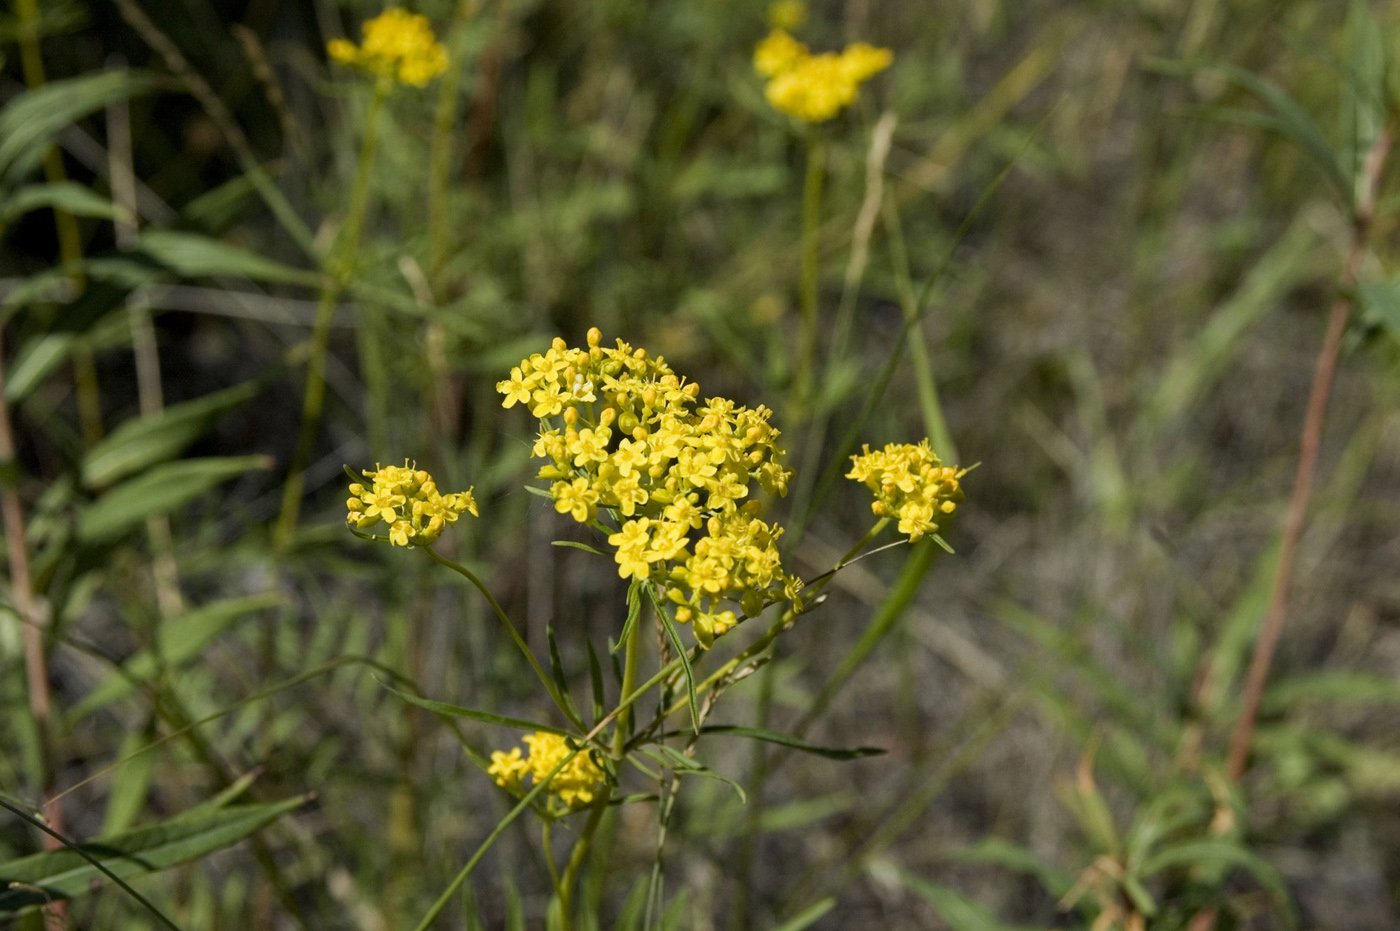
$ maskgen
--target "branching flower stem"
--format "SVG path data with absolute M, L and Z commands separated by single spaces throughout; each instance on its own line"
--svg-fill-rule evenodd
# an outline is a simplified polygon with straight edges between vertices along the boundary
M 554 884 L 560 904 L 561 924 L 563 931 L 570 931 L 573 927 L 574 890 L 612 796 L 612 783 L 607 783 L 593 804 L 584 827 L 572 850 L 562 877 Z M 630 695 L 634 689 L 640 653 L 640 622 L 630 625 L 624 649 L 624 664 L 620 695 Z M 611 745 L 613 759 L 620 761 L 626 754 L 629 734 L 632 728 L 632 715 L 629 707 L 618 717 L 613 731 Z M 634 589 L 646 584 L 635 579 L 631 583 Z M 640 592 L 634 592 L 634 597 L 640 597 Z
M 471 570 L 443 556 L 429 546 L 423 546 L 422 550 L 436 562 L 466 578 L 484 597 L 512 640 L 525 658 L 555 704 L 575 728 L 582 730 L 586 727 L 559 692 L 553 681 L 525 642 L 514 623 L 499 602 L 481 580 Z

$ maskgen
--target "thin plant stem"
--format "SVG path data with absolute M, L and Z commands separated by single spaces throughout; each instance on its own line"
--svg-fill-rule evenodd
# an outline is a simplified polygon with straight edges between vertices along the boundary
M 499 602 L 481 580 L 470 569 L 443 556 L 431 547 L 422 547 L 423 551 L 435 561 L 464 577 L 481 593 L 512 640 L 525 658 L 555 704 L 568 720 L 581 731 L 585 726 L 559 692 L 553 681 L 528 646 L 514 623 Z
M 682 667 L 680 657 L 669 662 L 639 687 L 621 698 L 617 707 L 607 714 L 579 741 L 579 745 L 563 757 L 553 770 L 535 784 L 494 828 L 416 926 L 414 931 L 425 931 L 439 916 L 488 851 L 504 832 L 507 827 L 517 819 L 560 772 L 600 734 L 653 688 L 670 678 Z
M 117 244 L 124 248 L 134 248 L 139 237 L 136 186 L 129 105 L 124 99 L 107 107 L 109 177 L 113 203 L 118 209 L 114 228 Z M 140 411 L 143 418 L 157 417 L 165 410 L 160 360 L 148 299 L 143 294 L 134 294 L 127 300 L 127 314 L 131 333 Z M 162 620 L 176 616 L 185 609 L 169 514 L 148 516 L 146 523 L 147 535 L 151 550 L 151 571 L 157 606 Z
M 0 463 L 6 474 L 0 475 L 0 510 L 6 537 L 11 599 L 21 623 L 28 703 L 39 746 L 39 783 L 43 817 L 56 834 L 44 836 L 45 849 L 54 849 L 60 846 L 55 837 L 66 832 L 64 814 L 58 796 L 50 797 L 56 775 L 55 734 L 52 697 L 44 639 L 47 627 L 42 618 L 39 601 L 34 593 L 26 534 L 24 511 L 17 487 L 19 478 L 13 429 L 5 396 L 6 376 L 4 365 L 3 330 L 0 330 Z
M 1354 212 L 1352 239 L 1341 277 L 1338 296 L 1333 303 L 1324 340 L 1317 359 L 1300 437 L 1300 449 L 1293 488 L 1285 518 L 1278 568 L 1271 586 L 1268 606 L 1253 653 L 1244 688 L 1240 715 L 1233 734 L 1227 760 L 1226 777 L 1237 783 L 1245 772 L 1263 691 L 1286 616 L 1297 548 L 1306 520 L 1328 404 L 1347 323 L 1351 313 L 1354 289 L 1369 239 L 1381 176 L 1393 143 L 1393 128 L 1388 124 L 1381 129 L 1366 156 Z
M 940 403 L 931 360 L 924 336 L 918 296 L 911 277 L 911 271 L 897 205 L 894 198 L 886 198 L 882 212 L 900 301 L 909 331 L 908 348 L 926 433 L 936 452 L 947 462 L 958 462 L 958 453 Z
M 826 152 L 819 129 L 809 129 L 807 136 L 807 161 L 803 187 L 801 261 L 799 292 L 800 331 L 793 383 L 792 410 L 794 417 L 806 419 L 812 403 L 813 379 L 817 353 L 819 320 L 820 230 L 822 193 Z
M 578 877 L 585 863 L 612 796 L 612 784 L 607 784 L 593 804 L 584 827 L 572 850 L 561 881 L 555 884 L 560 903 L 563 931 L 569 931 L 573 927 L 574 893 Z M 641 623 L 635 623 L 630 626 L 624 649 L 624 661 L 620 695 L 630 694 L 634 688 L 640 655 Z M 620 761 L 625 754 L 633 716 L 630 708 L 618 717 L 614 729 L 611 744 L 613 758 Z M 632 579 L 632 597 L 640 598 L 640 587 L 648 583 Z
M 80 337 L 73 349 L 72 358 L 75 391 L 80 432 L 85 448 L 94 447 L 102 438 L 101 397 L 94 355 L 85 337 Z M 21 65 L 26 86 L 31 89 L 42 87 L 46 82 L 46 73 L 38 37 L 39 9 L 37 0 L 15 0 Z M 82 262 L 83 254 L 81 235 L 76 219 L 71 212 L 55 205 L 52 209 L 61 263 L 71 274 L 76 290 L 80 290 L 83 282 Z M 52 147 L 44 154 L 43 165 L 46 180 L 53 185 L 68 180 L 62 156 L 57 147 Z
M 378 116 L 390 86 L 386 78 L 376 82 L 366 117 L 363 137 L 345 225 L 326 262 L 329 273 L 326 277 L 319 296 L 307 364 L 307 378 L 298 440 L 284 486 L 281 509 L 275 537 L 278 548 L 286 548 L 294 534 L 299 515 L 304 486 L 304 475 L 319 426 L 325 399 L 325 368 L 331 325 L 338 299 L 348 286 L 352 273 L 351 264 L 358 247 L 368 202 L 376 144 Z

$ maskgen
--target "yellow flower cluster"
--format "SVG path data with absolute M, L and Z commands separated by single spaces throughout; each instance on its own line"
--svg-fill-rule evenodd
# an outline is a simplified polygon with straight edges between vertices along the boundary
M 783 571 L 776 547 L 782 529 L 758 519 L 759 503 L 751 499 L 755 486 L 769 493 L 785 494 L 790 476 L 767 407 L 747 408 L 718 397 L 699 402 L 699 387 L 678 377 L 662 359 L 618 340 L 615 348 L 603 347 L 598 329 L 589 330 L 586 348 L 570 348 L 558 338 L 547 352 L 528 357 L 497 385 L 507 409 L 520 402 L 543 422 L 533 455 L 548 460 L 538 476 L 553 481 L 550 490 L 557 511 L 593 525 L 604 508 L 619 526 L 604 525 L 622 578 L 648 579 L 664 587 L 679 622 L 692 623 L 697 641 L 706 647 L 737 623 L 740 616 L 723 603 L 737 604 L 750 617 L 777 600 L 796 601 L 800 581 Z
M 523 738 L 529 752 L 524 756 L 518 746 L 508 752 L 496 751 L 491 754 L 491 763 L 487 771 L 499 786 L 519 795 L 526 790 L 525 781 L 542 782 L 572 750 L 565 738 L 555 733 L 536 732 Z M 591 804 L 602 790 L 606 781 L 606 774 L 593 760 L 588 750 L 577 754 L 549 783 L 545 791 L 544 811 L 552 817 L 558 817 Z
M 898 531 L 908 535 L 912 543 L 939 530 L 938 521 L 952 515 L 963 498 L 960 481 L 968 470 L 944 465 L 925 439 L 918 444 L 887 444 L 882 450 L 872 451 L 864 444 L 862 454 L 852 456 L 853 466 L 847 477 L 863 483 L 876 495 L 871 510 L 879 517 L 898 518 Z
M 776 28 L 755 48 L 754 69 L 769 80 L 765 90 L 766 98 L 776 109 L 809 123 L 825 122 L 855 101 L 860 85 L 890 65 L 894 57 L 892 51 L 857 42 L 838 53 L 812 54 L 806 45 L 781 28 Z
M 471 488 L 463 492 L 441 494 L 428 471 L 417 469 L 411 461 L 405 460 L 404 466 L 386 466 L 361 473 L 371 481 L 367 484 L 357 482 L 348 486 L 351 496 L 347 502 L 347 523 L 362 531 L 367 531 L 381 522 L 388 525 L 389 542 L 397 546 L 429 545 L 441 535 L 447 524 L 455 522 L 464 511 L 478 517 L 478 510 Z
M 390 7 L 363 25 L 363 43 L 358 46 L 348 40 L 336 39 L 328 43 L 327 50 L 333 60 L 403 84 L 423 87 L 447 69 L 448 61 L 446 50 L 437 40 L 426 17 Z

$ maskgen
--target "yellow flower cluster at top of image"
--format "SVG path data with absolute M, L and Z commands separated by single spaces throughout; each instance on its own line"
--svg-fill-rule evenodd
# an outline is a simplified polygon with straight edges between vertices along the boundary
M 621 577 L 650 580 L 665 589 L 679 622 L 692 624 L 697 642 L 706 647 L 741 620 L 732 605 L 751 617 L 776 600 L 796 601 L 801 582 L 783 570 L 776 544 L 783 530 L 758 518 L 760 503 L 752 498 L 756 488 L 771 494 L 785 495 L 790 477 L 768 407 L 746 408 L 720 396 L 699 401 L 699 386 L 679 378 L 663 360 L 618 339 L 615 349 L 602 346 L 598 329 L 589 330 L 586 348 L 571 348 L 558 338 L 547 352 L 524 359 L 498 387 L 507 409 L 520 402 L 542 421 L 533 455 L 549 461 L 538 473 L 550 482 L 555 508 L 582 523 L 598 525 L 600 508 L 609 510 L 619 526 L 604 525 Z
M 362 473 L 371 482 L 350 484 L 349 489 L 352 496 L 347 500 L 347 523 L 362 531 L 367 531 L 381 523 L 388 525 L 388 539 L 396 546 L 429 545 L 441 535 L 447 524 L 456 522 L 463 512 L 478 516 L 478 508 L 470 488 L 463 492 L 441 494 L 429 472 L 417 469 L 411 461 L 405 460 L 404 466 L 386 466 Z
M 853 467 L 846 477 L 863 483 L 876 495 L 871 510 L 879 517 L 898 518 L 898 532 L 908 535 L 911 543 L 939 531 L 939 521 L 952 515 L 963 498 L 961 479 L 968 470 L 943 465 L 926 438 L 918 444 L 888 444 L 881 450 L 871 451 L 868 445 L 863 445 L 862 454 L 852 456 Z
M 806 45 L 781 28 L 776 28 L 755 48 L 754 65 L 759 74 L 769 79 L 765 89 L 765 96 L 776 109 L 809 123 L 827 122 L 856 100 L 860 85 L 892 64 L 893 54 L 890 50 L 859 42 L 846 47 L 842 52 L 813 54 Z
M 493 751 L 487 772 L 499 786 L 518 795 L 526 791 L 526 779 L 538 784 L 547 778 L 572 750 L 565 738 L 557 734 L 546 732 L 536 732 L 523 737 L 529 752 L 524 756 L 518 746 L 508 751 Z M 544 804 L 545 811 L 554 818 L 592 804 L 606 784 L 606 773 L 594 762 L 588 750 L 576 754 L 550 781 L 545 791 L 547 800 Z
M 328 43 L 327 50 L 333 60 L 406 85 L 424 87 L 448 68 L 447 51 L 437 40 L 426 17 L 396 8 L 389 8 L 363 25 L 363 42 L 358 46 L 346 39 L 335 39 Z

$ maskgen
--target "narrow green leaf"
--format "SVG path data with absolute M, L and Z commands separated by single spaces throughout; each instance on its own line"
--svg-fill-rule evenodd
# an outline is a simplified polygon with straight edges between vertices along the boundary
M 128 761 L 113 771 L 104 817 L 102 835 L 109 836 L 130 829 L 147 806 L 157 755 L 148 753 L 138 754 L 139 750 L 154 738 L 154 728 L 148 727 L 141 730 L 130 730 L 125 735 L 115 758 Z
M 166 230 L 151 230 L 143 235 L 138 244 L 140 251 L 185 278 L 229 276 L 268 282 L 299 285 L 314 288 L 320 285 L 321 277 L 318 273 L 281 264 L 241 248 L 194 233 Z
M 564 548 L 571 548 L 601 556 L 607 556 L 608 554 L 598 548 L 582 542 L 565 540 L 550 541 L 553 546 Z
M 53 332 L 44 334 L 24 344 L 8 376 L 5 386 L 5 397 L 12 404 L 26 397 L 46 377 L 60 366 L 69 356 L 76 340 L 75 334 L 67 332 Z
M 1209 866 L 1243 869 L 1270 892 L 1291 928 L 1297 924 L 1289 902 L 1287 888 L 1279 871 L 1265 860 L 1237 843 L 1225 840 L 1208 839 L 1185 842 L 1165 848 L 1144 863 L 1142 875 L 1148 878 L 1167 869 Z
M 1370 281 L 1359 284 L 1356 290 L 1362 320 L 1367 324 L 1384 329 L 1394 339 L 1400 342 L 1400 279 L 1393 278 L 1381 281 Z
M 665 744 L 655 744 L 638 749 L 635 753 L 644 755 L 679 775 L 695 775 L 715 780 L 729 786 L 736 794 L 741 804 L 746 804 L 747 795 L 742 786 L 736 781 L 712 769 L 695 759 Z
M 152 680 L 164 670 L 174 670 L 201 656 L 208 644 L 234 624 L 256 613 L 284 603 L 281 595 L 273 593 L 226 600 L 205 606 L 168 621 L 161 627 L 159 651 L 144 649 L 131 656 L 122 665 L 121 669 L 110 674 L 70 711 L 68 718 L 70 726 L 80 721 L 92 712 L 126 696 Z
M 425 698 L 396 689 L 381 682 L 384 688 L 409 703 L 443 715 L 465 718 L 495 725 L 530 731 L 540 731 L 567 736 L 571 732 L 554 726 L 529 720 L 496 714 Z
M 1327 179 L 1350 206 L 1352 194 L 1348 177 L 1330 143 L 1315 122 L 1295 100 L 1278 86 L 1243 68 L 1221 63 L 1176 62 L 1159 59 L 1149 63 L 1149 67 L 1162 73 L 1187 74 L 1198 71 L 1211 71 L 1220 74 L 1232 83 L 1254 95 L 1267 107 L 1273 120 L 1271 128 L 1295 144 L 1318 165 Z
M 284 814 L 304 805 L 309 797 L 300 797 L 279 802 L 223 808 L 192 815 L 188 814 L 154 825 L 80 845 L 80 849 L 120 878 L 149 873 L 194 860 L 237 843 Z M 65 849 L 31 856 L 0 864 L 0 915 L 59 899 L 75 898 L 99 888 L 106 876 L 74 849 Z
M 706 725 L 701 728 L 701 734 L 727 734 L 733 736 L 749 738 L 776 744 L 807 753 L 835 760 L 849 760 L 886 754 L 886 749 L 873 747 L 839 748 L 823 747 L 809 743 L 792 736 L 759 728 L 725 725 Z
M 546 632 L 550 663 L 550 673 L 557 692 L 567 709 L 568 715 L 575 720 L 582 720 L 570 693 L 552 624 L 546 624 Z
M 173 457 L 198 438 L 218 417 L 251 399 L 258 391 L 256 384 L 245 383 L 194 400 L 170 406 L 154 417 L 133 419 L 122 424 L 87 453 L 82 466 L 83 483 L 90 488 L 100 489 L 143 468 Z
M 605 699 L 605 688 L 601 663 L 590 639 L 585 639 L 589 664 L 591 691 L 593 704 L 592 713 L 594 721 L 600 720 L 604 713 Z
M 803 931 L 829 912 L 836 904 L 836 897 L 826 897 L 814 903 L 774 928 L 774 931 Z
M 953 852 L 950 857 L 956 861 L 978 864 L 992 864 L 1019 873 L 1035 877 L 1049 894 L 1057 899 L 1062 898 L 1073 886 L 1075 879 L 1073 875 L 1051 863 L 1038 857 L 1026 847 L 997 838 L 988 838 L 967 848 Z
M 648 584 L 635 578 L 630 581 L 626 597 L 627 613 L 622 630 L 617 641 L 612 647 L 612 652 L 616 655 L 628 641 L 634 625 L 640 621 L 642 587 Z M 653 597 L 653 602 L 657 604 L 657 610 L 660 611 L 660 607 Z
M 914 874 L 902 871 L 898 874 L 906 888 L 914 892 L 931 905 L 945 923 L 954 931 L 1029 931 L 1029 929 L 1001 921 L 989 908 L 948 887 L 933 883 Z
M 648 585 L 647 590 L 672 649 L 681 663 L 688 696 L 688 709 L 693 732 L 699 734 L 701 727 L 699 717 L 698 704 L 693 671 L 688 652 L 684 646 L 675 627 L 675 623 L 663 607 L 654 590 Z
M 24 214 L 40 209 L 59 209 L 77 216 L 114 220 L 122 215 L 112 201 L 75 182 L 59 182 L 27 185 L 20 188 L 0 204 L 0 227 L 5 226 Z
M 224 482 L 252 470 L 271 468 L 271 460 L 265 456 L 219 457 L 183 460 L 157 466 L 109 490 L 81 511 L 77 523 L 77 537 L 83 543 L 101 543 L 108 542 L 137 527 L 149 516 L 170 513 Z
M 12 182 L 36 168 L 52 145 L 57 134 L 68 125 L 114 102 L 142 94 L 156 86 L 157 79 L 152 73 L 130 70 L 96 72 L 73 78 L 52 81 L 18 95 L 0 109 L 0 181 Z

